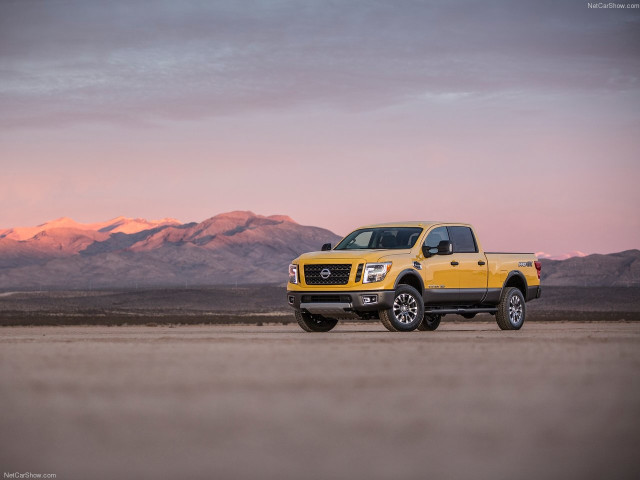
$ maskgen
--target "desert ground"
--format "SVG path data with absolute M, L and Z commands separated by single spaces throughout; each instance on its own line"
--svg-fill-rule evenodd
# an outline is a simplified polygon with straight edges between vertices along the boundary
M 388 333 L 379 323 L 342 324 L 328 334 L 305 334 L 296 325 L 66 326 L 3 327 L 0 331 L 0 468 L 4 472 L 56 473 L 58 479 L 170 478 L 233 479 L 244 478 L 277 479 L 466 479 L 637 479 L 640 473 L 640 322 L 529 322 L 518 332 L 501 332 L 494 322 L 444 322 L 437 332 Z
M 0 291 L 0 326 L 91 325 L 202 324 L 215 324 L 278 323 L 293 321 L 292 309 L 286 304 L 286 287 L 277 285 L 242 285 L 181 288 L 105 290 L 84 290 Z M 548 287 L 544 286 L 542 298 L 527 303 L 527 321 L 552 321 L 575 320 L 579 321 L 628 320 L 640 321 L 640 287 Z M 479 319 L 494 321 L 489 315 L 479 315 Z M 454 316 L 458 321 L 463 317 Z

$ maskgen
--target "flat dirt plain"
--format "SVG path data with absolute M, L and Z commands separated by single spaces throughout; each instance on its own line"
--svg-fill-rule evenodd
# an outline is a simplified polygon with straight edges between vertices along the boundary
M 58 479 L 243 479 L 626 479 L 640 479 L 640 322 L 529 322 L 518 332 L 501 332 L 494 322 L 457 323 L 445 321 L 437 332 L 388 333 L 378 322 L 340 325 L 328 334 L 306 334 L 295 325 L 114 326 L 10 327 L 0 328 L 0 469 L 4 472 L 56 473 Z
M 286 303 L 286 287 L 271 285 L 242 285 L 237 287 L 227 286 L 126 290 L 0 292 L 0 326 L 39 325 L 144 325 L 148 323 L 167 324 L 199 324 L 280 323 L 293 321 L 293 312 Z M 542 298 L 527 303 L 527 321 L 576 320 L 580 321 L 623 320 L 640 320 L 640 287 L 543 287 Z M 489 315 L 483 315 L 478 318 L 490 319 Z

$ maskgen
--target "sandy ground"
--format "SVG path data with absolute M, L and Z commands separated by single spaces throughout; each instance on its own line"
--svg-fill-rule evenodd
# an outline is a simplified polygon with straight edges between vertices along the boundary
M 237 479 L 242 478 L 279 479 L 564 479 L 640 478 L 640 323 L 552 323 L 529 323 L 519 332 L 500 332 L 494 323 L 443 324 L 438 332 L 389 333 L 377 324 L 340 326 L 329 334 L 305 334 L 295 326 L 73 327 L 8 327 L 0 329 L 0 470 L 8 472 L 56 473 L 58 479 L 167 478 Z

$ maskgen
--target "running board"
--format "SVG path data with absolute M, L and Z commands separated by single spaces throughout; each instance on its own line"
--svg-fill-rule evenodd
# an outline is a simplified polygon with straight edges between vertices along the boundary
M 487 313 L 495 313 L 499 310 L 493 307 L 487 308 L 443 308 L 427 309 L 425 306 L 425 314 L 464 314 Z

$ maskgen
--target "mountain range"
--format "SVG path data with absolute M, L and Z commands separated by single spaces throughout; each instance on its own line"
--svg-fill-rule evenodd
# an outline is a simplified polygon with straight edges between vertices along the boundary
M 164 286 L 211 285 L 242 283 L 285 283 L 287 264 L 301 253 L 316 250 L 324 243 L 335 243 L 341 238 L 327 229 L 301 225 L 285 215 L 261 216 L 248 211 L 236 211 L 217 215 L 199 223 L 195 222 L 183 224 L 174 219 L 149 220 L 120 217 L 102 223 L 82 224 L 68 218 L 61 218 L 38 226 L 0 230 L 0 290 L 57 288 L 62 289 L 122 288 Z M 640 286 L 640 250 L 630 250 L 614 254 L 577 256 L 563 260 L 542 259 L 543 285 L 572 286 Z
M 565 260 L 553 260 L 541 259 L 542 267 L 542 277 L 543 285 L 554 286 L 592 286 L 623 287 L 640 286 L 640 250 L 634 249 L 621 252 L 608 254 L 596 254 L 572 257 Z
M 244 283 L 282 283 L 286 281 L 286 272 L 288 263 L 301 253 L 319 249 L 322 244 L 328 242 L 334 243 L 341 238 L 326 229 L 300 225 L 285 215 L 262 216 L 245 211 L 235 211 L 212 217 L 200 223 L 182 224 L 173 218 L 153 221 L 120 217 L 103 223 L 81 224 L 66 217 L 34 227 L 0 230 L 0 289 L 33 288 L 115 288 L 152 286 L 205 285 Z

